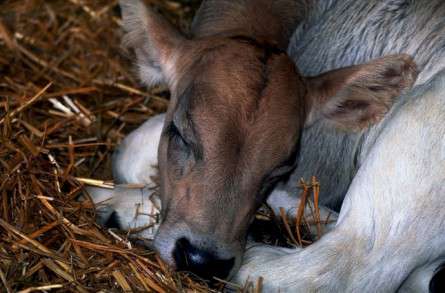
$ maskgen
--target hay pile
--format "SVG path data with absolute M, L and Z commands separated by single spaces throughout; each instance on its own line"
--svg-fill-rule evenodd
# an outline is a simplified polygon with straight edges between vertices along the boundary
M 213 289 L 189 275 L 170 272 L 154 253 L 143 248 L 131 246 L 126 240 L 126 235 L 111 233 L 94 224 L 95 214 L 93 205 L 89 201 L 81 203 L 74 200 L 82 193 L 83 185 L 77 178 L 111 179 L 110 154 L 124 136 L 154 114 L 165 111 L 168 101 L 168 92 L 160 87 L 149 92 L 139 86 L 131 68 L 131 62 L 120 46 L 119 12 L 117 1 L 95 0 L 21 0 L 0 2 L 0 292 L 25 292 L 40 291 L 63 292 L 139 292 L 143 291 L 168 292 L 188 291 L 199 292 L 219 291 L 222 285 Z M 152 0 L 148 2 L 156 6 L 178 26 L 185 28 L 199 1 L 188 0 L 176 1 Z M 250 291 L 255 290 L 250 287 L 239 290 Z

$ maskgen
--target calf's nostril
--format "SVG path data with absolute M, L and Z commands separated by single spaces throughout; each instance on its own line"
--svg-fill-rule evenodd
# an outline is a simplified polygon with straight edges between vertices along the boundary
M 214 277 L 217 277 L 223 279 L 227 278 L 235 262 L 235 258 L 225 259 L 218 258 L 213 252 L 203 249 L 198 248 L 191 244 L 189 240 L 185 238 L 181 238 L 176 241 L 175 248 L 173 252 L 173 256 L 176 264 L 177 271 L 189 271 L 205 279 L 210 280 Z

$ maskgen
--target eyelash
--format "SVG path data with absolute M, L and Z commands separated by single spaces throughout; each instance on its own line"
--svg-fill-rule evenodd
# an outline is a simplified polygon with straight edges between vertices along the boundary
M 179 130 L 172 122 L 169 127 L 168 134 L 169 132 L 170 139 L 178 139 L 182 142 L 184 146 L 188 147 L 189 145 L 189 144 L 184 138 L 179 131 Z

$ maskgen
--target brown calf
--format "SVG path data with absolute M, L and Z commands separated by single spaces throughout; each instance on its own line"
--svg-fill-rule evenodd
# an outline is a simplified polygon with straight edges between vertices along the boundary
M 208 278 L 215 276 L 222 278 L 230 277 L 239 268 L 246 240 L 246 232 L 255 212 L 277 182 L 288 176 L 295 167 L 301 130 L 322 119 L 343 129 L 362 129 L 379 120 L 391 106 L 394 98 L 412 85 L 416 77 L 416 66 L 408 55 L 393 55 L 374 60 L 366 64 L 337 69 L 315 77 L 303 77 L 286 53 L 289 36 L 304 11 L 292 0 L 270 1 L 265 0 L 205 1 L 195 19 L 190 38 L 186 38 L 155 13 L 148 9 L 139 1 L 122 0 L 121 4 L 127 44 L 135 50 L 141 80 L 149 86 L 159 83 L 168 83 L 172 98 L 166 116 L 159 146 L 158 158 L 161 178 L 162 223 L 155 240 L 155 245 L 162 258 L 176 269 L 189 270 Z

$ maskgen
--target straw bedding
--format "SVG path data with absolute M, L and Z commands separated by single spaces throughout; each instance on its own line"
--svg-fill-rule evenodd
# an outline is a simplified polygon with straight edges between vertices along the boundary
M 165 111 L 168 103 L 168 92 L 163 88 L 156 88 L 149 91 L 139 86 L 131 69 L 131 55 L 120 47 L 121 30 L 117 1 L 53 0 L 0 1 L 0 292 L 31 292 L 36 291 L 71 292 L 205 292 L 222 290 L 222 283 L 211 288 L 204 282 L 188 274 L 170 272 L 153 252 L 128 240 L 128 235 L 118 231 L 108 231 L 96 225 L 94 206 L 89 200 L 81 202 L 76 200 L 82 192 L 85 181 L 78 178 L 94 178 L 104 186 L 111 177 L 110 157 L 114 148 L 124 136 L 154 114 Z M 186 29 L 199 1 L 174 1 L 152 0 L 147 2 L 158 7 L 177 26 Z M 285 221 L 279 231 L 290 236 L 284 238 L 287 243 L 302 243 L 301 235 Z M 247 285 L 237 290 L 248 292 L 260 291 L 258 286 Z M 270 221 L 270 215 L 257 216 L 263 221 Z M 303 222 L 300 214 L 299 225 Z

